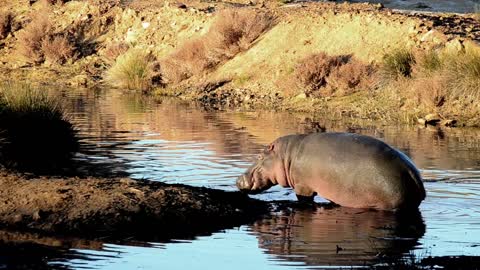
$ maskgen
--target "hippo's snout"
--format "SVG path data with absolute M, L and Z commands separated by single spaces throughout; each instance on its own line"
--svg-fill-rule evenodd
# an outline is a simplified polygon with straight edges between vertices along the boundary
M 251 190 L 253 185 L 252 181 L 248 181 L 250 180 L 244 175 L 242 175 L 237 179 L 236 184 L 237 186 L 240 191 L 249 191 Z

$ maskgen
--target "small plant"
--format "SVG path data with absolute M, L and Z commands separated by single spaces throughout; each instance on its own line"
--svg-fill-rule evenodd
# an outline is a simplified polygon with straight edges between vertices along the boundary
M 393 53 L 386 54 L 383 58 L 382 69 L 384 76 L 390 79 L 396 79 L 400 77 L 410 77 L 412 72 L 412 68 L 415 63 L 415 59 L 412 53 L 404 49 L 400 49 L 392 52 Z
M 12 168 L 30 170 L 49 170 L 67 161 L 78 148 L 78 144 L 72 124 L 66 119 L 64 111 L 58 99 L 49 96 L 43 91 L 31 88 L 29 85 L 20 85 L 6 84 L 0 86 L 0 164 Z
M 43 13 L 39 13 L 32 21 L 23 31 L 19 33 L 18 40 L 19 44 L 18 47 L 19 53 L 23 56 L 28 60 L 34 63 L 40 63 L 44 61 L 44 55 L 42 49 L 42 42 L 45 37 L 48 37 L 51 31 L 51 24 L 49 20 L 48 16 Z
M 221 63 L 232 58 L 240 52 L 248 49 L 259 36 L 273 26 L 275 22 L 274 17 L 267 13 L 260 13 L 256 11 L 245 9 L 238 10 L 226 10 L 219 13 L 215 21 L 205 35 L 197 39 L 186 42 L 177 50 L 162 61 L 162 73 L 169 83 L 176 83 L 217 67 Z
M 68 60 L 73 58 L 75 49 L 71 42 L 63 35 L 59 35 L 54 37 L 47 37 L 43 39 L 41 45 L 41 49 L 44 55 L 45 60 L 50 63 L 63 64 Z
M 370 89 L 375 82 L 375 70 L 373 66 L 365 64 L 355 59 L 350 59 L 349 62 L 334 69 L 326 79 L 327 87 L 331 93 L 337 96 L 342 96 L 351 94 L 359 90 L 366 90 Z
M 107 77 L 107 81 L 115 87 L 137 90 L 149 90 L 152 86 L 153 67 L 154 57 L 144 50 L 134 48 L 119 56 L 113 66 L 108 70 Z
M 321 53 L 313 54 L 305 58 L 296 66 L 295 71 L 295 76 L 300 84 L 300 86 L 306 90 L 307 94 L 312 94 L 316 92 L 321 88 L 326 86 L 327 82 L 327 78 L 333 70 L 339 67 L 347 62 L 349 60 L 345 57 L 341 56 L 330 56 L 322 52 Z
M 417 73 L 425 73 L 429 74 L 434 72 L 442 68 L 442 60 L 438 52 L 437 52 L 433 50 L 428 51 L 420 54 L 415 58 L 419 59 L 417 60 L 415 65 L 415 69 L 418 69 Z
M 478 100 L 480 97 L 480 52 L 471 50 L 467 50 L 467 51 L 454 54 L 450 53 L 445 54 L 445 73 L 449 75 L 450 79 L 450 85 L 452 89 L 452 95 L 456 98 L 460 97 L 472 100 Z
M 12 23 L 13 17 L 12 13 L 8 12 L 0 12 L 0 40 L 6 38 L 10 32 L 11 30 Z

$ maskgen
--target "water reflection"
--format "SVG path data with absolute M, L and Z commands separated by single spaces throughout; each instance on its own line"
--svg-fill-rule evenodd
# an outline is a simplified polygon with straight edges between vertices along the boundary
M 331 209 L 322 208 L 306 210 L 289 210 L 276 213 L 273 217 L 257 222 L 252 226 L 252 230 L 256 233 L 259 240 L 259 246 L 264 249 L 270 254 L 275 254 L 278 261 L 295 261 L 302 262 L 308 265 L 327 265 L 346 266 L 372 264 L 380 260 L 400 258 L 418 245 L 418 240 L 425 234 L 425 224 L 420 213 L 397 214 L 389 212 L 377 211 L 369 211 L 339 207 Z
M 412 251 L 421 255 L 479 255 L 480 231 L 480 129 L 444 129 L 409 126 L 385 126 L 357 120 L 349 122 L 319 120 L 313 124 L 314 115 L 301 115 L 278 112 L 235 112 L 207 111 L 200 107 L 169 99 L 158 102 L 150 98 L 114 91 L 68 90 L 64 92 L 68 108 L 82 138 L 83 150 L 76 160 L 94 163 L 101 167 L 109 163 L 117 164 L 112 171 L 125 172 L 131 177 L 229 190 L 235 190 L 235 178 L 248 167 L 254 157 L 264 146 L 280 136 L 324 128 L 328 131 L 348 131 L 374 136 L 400 149 L 412 157 L 426 180 L 427 198 L 421 205 L 421 215 L 402 217 L 381 212 L 367 212 L 342 208 L 327 210 L 299 210 L 285 209 L 271 212 L 274 216 L 250 225 L 185 242 L 154 244 L 150 247 L 138 247 L 134 244 L 118 245 L 102 244 L 98 247 L 52 246 L 61 253 L 57 259 L 45 259 L 50 262 L 60 261 L 64 267 L 72 268 L 89 267 L 93 268 L 128 269 L 141 266 L 153 266 L 182 269 L 200 264 L 211 269 L 231 268 L 235 261 L 241 268 L 281 269 L 296 269 L 301 266 L 350 265 L 370 264 L 385 256 L 393 258 Z M 292 190 L 275 187 L 258 197 L 267 200 L 296 200 Z M 79 253 L 86 259 L 61 259 L 61 254 Z M 195 255 L 195 264 L 189 259 Z M 51 243 L 39 244 L 52 247 Z M 107 256 L 100 260 L 102 253 Z

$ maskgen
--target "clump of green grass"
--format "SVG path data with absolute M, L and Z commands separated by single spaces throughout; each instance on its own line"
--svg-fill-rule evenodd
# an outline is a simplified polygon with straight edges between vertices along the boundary
M 480 52 L 471 50 L 461 51 L 463 52 L 445 54 L 444 59 L 444 72 L 449 75 L 450 80 L 451 96 L 454 98 L 464 98 L 477 101 L 480 97 Z
M 44 92 L 26 85 L 2 84 L 0 88 L 0 164 L 9 168 L 31 171 L 49 171 L 69 161 L 72 156 L 78 149 L 78 143 L 73 125 L 68 120 L 58 99 L 49 96 Z
M 442 58 L 438 52 L 434 50 L 428 50 L 428 51 L 421 53 L 418 54 L 416 58 L 417 59 L 413 69 L 418 73 L 422 73 L 427 74 L 432 73 L 441 69 L 443 64 Z
M 401 77 L 410 77 L 412 72 L 412 68 L 415 63 L 415 59 L 413 53 L 405 49 L 399 49 L 387 54 L 383 58 L 382 64 L 381 66 L 382 70 L 382 74 L 389 79 L 395 79 Z
M 112 85 L 119 88 L 124 88 L 134 90 L 149 90 L 152 86 L 152 78 L 154 75 L 153 69 L 154 57 L 149 53 L 144 50 L 135 48 L 129 50 L 124 54 L 118 57 L 112 67 L 108 70 L 106 80 Z

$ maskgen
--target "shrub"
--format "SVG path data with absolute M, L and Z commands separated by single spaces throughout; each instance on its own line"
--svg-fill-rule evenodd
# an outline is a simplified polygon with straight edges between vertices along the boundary
M 259 36 L 273 26 L 275 21 L 274 17 L 269 14 L 246 9 L 238 10 L 226 10 L 219 13 L 215 21 L 205 35 L 195 40 L 188 41 L 162 61 L 162 73 L 168 82 L 177 83 L 192 76 L 197 75 L 214 68 L 223 62 L 234 57 L 238 53 L 248 49 Z
M 10 33 L 12 24 L 13 16 L 10 12 L 0 12 L 0 40 L 6 38 L 8 35 Z
M 27 85 L 8 85 L 0 85 L 0 164 L 12 168 L 30 170 L 38 170 L 43 171 L 52 169 L 66 162 L 71 158 L 73 153 L 78 150 L 78 144 L 73 126 L 66 118 L 58 99 L 50 97 L 40 90 L 34 89 Z
M 18 49 L 20 54 L 30 61 L 34 63 L 41 63 L 44 59 L 44 55 L 42 51 L 42 40 L 50 35 L 51 29 L 51 25 L 48 16 L 41 12 L 40 12 L 24 30 L 19 34 L 18 39 L 19 45 Z
M 42 40 L 41 47 L 42 52 L 44 55 L 45 60 L 51 63 L 63 64 L 69 59 L 73 58 L 75 49 L 72 43 L 64 36 L 60 35 L 53 37 L 46 37 Z
M 420 105 L 420 104 L 431 110 L 442 106 L 447 101 L 448 97 L 448 77 L 440 73 L 438 73 L 431 76 L 421 78 L 417 78 L 412 85 L 413 91 L 410 95 L 410 99 L 417 99 L 417 104 Z
M 305 89 L 307 94 L 312 94 L 316 92 L 321 88 L 326 86 L 327 82 L 327 78 L 334 69 L 336 69 L 347 62 L 349 60 L 343 56 L 329 56 L 322 52 L 321 53 L 313 54 L 303 59 L 295 68 L 294 74 L 301 87 Z
M 404 49 L 394 50 L 392 53 L 387 54 L 383 57 L 382 70 L 383 75 L 388 79 L 395 79 L 399 77 L 410 77 L 412 72 L 412 67 L 415 63 L 415 59 L 412 53 Z
M 367 65 L 359 61 L 354 59 L 350 59 L 350 61 L 342 65 L 337 68 L 334 68 L 326 79 L 327 87 L 329 93 L 338 96 L 342 96 L 354 93 L 358 90 L 364 90 L 368 89 L 372 87 L 376 80 L 374 67 L 370 65 Z
M 138 90 L 146 90 L 150 89 L 152 85 L 153 67 L 154 57 L 145 51 L 140 49 L 131 49 L 124 54 L 118 57 L 114 65 L 107 71 L 107 81 L 111 84 L 116 87 Z

